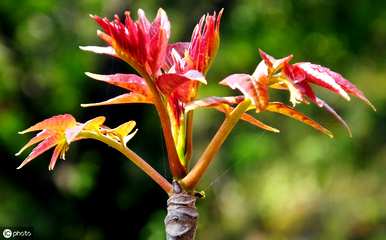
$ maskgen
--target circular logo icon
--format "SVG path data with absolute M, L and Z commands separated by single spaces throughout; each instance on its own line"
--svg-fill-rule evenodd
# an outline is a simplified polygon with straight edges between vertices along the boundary
M 9 229 L 5 229 L 4 228 L 3 233 L 4 238 L 8 238 L 6 239 L 11 238 L 12 234 L 12 231 Z

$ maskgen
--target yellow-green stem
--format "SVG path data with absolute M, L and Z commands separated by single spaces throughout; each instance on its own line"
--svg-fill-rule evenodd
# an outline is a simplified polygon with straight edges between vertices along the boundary
M 189 190 L 193 190 L 207 169 L 209 165 L 214 158 L 217 153 L 227 137 L 242 115 L 246 110 L 250 104 L 250 100 L 246 99 L 237 106 L 226 118 L 199 159 L 187 176 L 183 178 L 180 182 L 185 189 Z
M 176 149 L 175 144 L 172 133 L 170 119 L 162 100 L 160 95 L 152 81 L 150 77 L 145 77 L 146 81 L 153 95 L 154 103 L 159 116 L 164 137 L 168 156 L 169 167 L 174 178 L 180 179 L 186 175 L 186 170 L 180 161 Z
M 185 156 L 186 166 L 188 166 L 189 162 L 190 161 L 192 156 L 193 142 L 193 111 L 189 111 L 187 114 L 186 119 L 186 144 L 185 149 L 186 147 Z
M 98 140 L 106 144 L 122 153 L 124 155 L 143 171 L 151 178 L 166 192 L 170 195 L 172 192 L 172 185 L 161 175 L 150 165 L 133 151 L 125 146 L 123 144 L 103 135 L 99 134 L 89 131 L 83 131 L 78 135 L 81 137 L 89 138 L 93 139 Z

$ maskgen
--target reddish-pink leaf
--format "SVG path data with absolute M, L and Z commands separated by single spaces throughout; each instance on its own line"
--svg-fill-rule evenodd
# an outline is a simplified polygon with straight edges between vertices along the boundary
M 346 129 L 351 138 L 352 134 L 350 127 L 348 125 L 340 115 L 331 107 L 324 101 L 317 97 L 309 84 L 305 81 L 301 81 L 295 84 L 296 88 L 300 91 L 302 95 L 306 96 L 311 102 L 315 104 L 319 107 L 323 108 L 326 110 L 336 118 Z M 287 86 L 278 85 L 277 87 L 280 89 L 288 89 Z
M 375 111 L 376 111 L 376 109 L 372 103 L 365 97 L 364 93 L 360 90 L 352 83 L 346 79 L 340 74 L 330 70 L 331 69 L 325 68 L 325 70 L 345 91 L 352 95 L 357 97 L 363 101 L 367 104 Z
M 306 76 L 305 72 L 300 68 L 295 68 L 294 65 L 288 64 L 290 63 L 285 63 L 283 66 L 283 72 L 285 76 L 295 83 L 298 83 L 304 80 L 305 80 Z
M 313 83 L 328 89 L 340 95 L 347 100 L 350 100 L 350 98 L 346 91 L 342 88 L 342 86 L 338 84 L 335 78 L 337 76 L 332 74 L 332 71 L 327 68 L 314 64 L 307 62 L 300 62 L 302 63 L 297 63 L 293 65 L 295 70 L 299 70 L 304 72 L 305 76 L 306 76 L 305 81 Z
M 69 144 L 75 140 L 78 135 L 84 128 L 84 124 L 80 124 L 74 127 L 70 128 L 69 128 L 65 130 L 65 137 L 67 144 Z
M 84 51 L 93 52 L 93 53 L 102 54 L 110 55 L 111 56 L 119 58 L 115 51 L 112 47 L 108 47 L 92 46 L 80 46 L 79 48 Z
M 25 150 L 33 145 L 34 145 L 42 141 L 47 138 L 53 134 L 53 132 L 49 130 L 44 130 L 40 132 L 34 137 L 26 144 L 14 155 L 18 156 L 19 155 Z
M 233 89 L 236 89 L 243 93 L 244 96 L 252 101 L 252 104 L 256 106 L 256 111 L 258 112 L 264 110 L 265 107 L 268 100 L 268 93 L 267 86 L 260 82 L 256 80 L 253 76 L 246 74 L 232 74 L 220 82 L 220 84 L 227 86 Z
M 217 15 L 215 11 L 213 15 L 208 14 L 202 17 L 199 22 L 195 27 L 192 34 L 191 41 L 189 47 L 189 55 L 191 59 L 192 68 L 204 73 L 206 73 L 212 61 L 216 55 L 219 46 L 220 40 L 219 34 L 220 22 L 223 10 L 221 10 Z
M 317 101 L 317 98 L 313 90 L 309 84 L 307 82 L 303 81 L 295 84 L 296 88 L 300 91 L 303 96 L 307 96 L 311 101 L 320 107 L 322 107 L 321 102 Z
M 169 73 L 160 75 L 157 79 L 156 83 L 158 87 L 165 96 L 169 96 L 174 94 L 176 98 L 184 102 L 190 101 L 192 95 L 194 95 L 197 87 L 194 83 L 200 82 L 206 84 L 205 77 L 199 72 L 195 70 L 191 70 L 183 74 Z
M 310 118 L 299 112 L 293 108 L 290 107 L 280 102 L 270 102 L 267 107 L 266 109 L 269 111 L 279 113 L 289 117 L 295 119 L 308 125 L 325 134 L 332 138 L 333 134 L 327 129 L 322 126 L 321 125 Z
M 261 56 L 263 60 L 270 70 L 270 72 L 273 72 L 281 69 L 284 65 L 288 63 L 292 60 L 293 56 L 292 54 L 283 58 L 279 59 L 276 59 L 263 51 L 264 50 L 259 49 L 260 56 Z
M 176 42 L 178 43 L 169 44 L 167 48 L 166 56 L 164 64 L 162 67 L 165 71 L 166 72 L 168 72 L 170 68 L 174 65 L 173 54 L 172 56 L 172 51 L 174 48 L 174 51 L 178 53 L 178 55 L 183 57 L 185 54 L 185 50 L 186 52 L 188 48 L 190 43 L 188 42 Z
M 278 133 L 281 131 L 268 125 L 258 120 L 251 115 L 244 113 L 243 115 L 242 113 L 241 119 L 253 125 L 265 130 L 273 132 Z
M 185 110 L 186 112 L 199 108 L 214 108 L 226 114 L 229 114 L 233 109 L 234 108 L 229 105 L 232 105 L 237 104 L 244 100 L 244 96 L 237 96 L 233 97 L 210 97 L 203 99 L 194 101 L 189 103 L 185 106 Z M 265 130 L 275 132 L 279 132 L 279 130 L 275 128 L 269 126 L 263 123 L 256 119 L 252 116 L 246 113 L 244 113 L 241 117 L 242 120 L 249 122 L 249 123 Z
M 265 109 L 265 108 L 268 103 L 269 96 L 268 95 L 268 87 L 269 83 L 268 70 L 266 64 L 262 61 L 261 61 L 256 68 L 252 75 L 252 78 L 257 81 L 256 87 L 257 85 L 258 98 L 261 110 Z
M 241 117 L 241 119 L 253 125 L 265 130 L 277 133 L 280 132 L 279 130 L 263 123 L 252 116 L 246 113 L 243 113 Z M 215 106 L 216 109 L 220 111 L 226 113 L 224 114 L 229 114 L 234 108 L 224 104 L 222 105 Z
M 250 75 L 248 74 L 231 74 L 224 79 L 219 83 L 222 85 L 227 86 L 234 90 L 239 90 L 244 96 L 252 101 L 254 105 L 258 105 L 257 97 L 258 99 L 258 94 L 256 88 L 255 82 L 252 80 Z
M 62 115 L 58 115 L 42 121 L 23 131 L 19 132 L 19 134 L 23 134 L 29 132 L 41 130 L 45 129 L 57 131 L 63 131 L 67 128 L 76 126 L 76 121 L 74 117 L 69 114 L 64 114 Z
M 317 99 L 318 105 L 323 108 L 335 117 L 346 129 L 350 137 L 352 137 L 352 133 L 350 127 L 348 125 L 340 115 L 331 107 L 324 101 L 318 98 Z
M 224 104 L 231 105 L 237 104 L 244 100 L 244 96 L 235 96 L 233 97 L 210 97 L 198 100 L 193 101 L 186 104 L 185 108 L 185 112 L 188 112 L 195 109 L 200 108 L 205 108 L 212 107 Z
M 159 9 L 156 17 L 152 23 L 147 19 L 143 10 L 139 9 L 138 12 L 138 20 L 134 22 L 131 17 L 129 12 L 125 12 L 125 19 L 122 23 L 118 15 L 114 15 L 114 20 L 110 21 L 106 18 L 101 18 L 97 16 L 91 16 L 103 29 L 105 33 L 103 34 L 98 34 L 100 37 L 113 47 L 117 55 L 128 63 L 141 73 L 146 73 L 153 77 L 157 76 L 166 56 L 167 45 L 170 34 L 170 25 L 166 13 L 161 9 Z
M 59 156 L 63 149 L 64 145 L 65 144 L 58 144 L 55 148 L 53 154 L 52 154 L 48 169 L 51 170 L 53 170 L 55 166 L 57 160 Z
M 137 103 L 152 104 L 153 102 L 150 98 L 141 94 L 138 94 L 133 92 L 131 93 L 123 94 L 113 98 L 101 102 L 95 103 L 81 104 L 82 108 L 83 107 L 104 106 L 105 105 L 126 104 Z
M 56 145 L 60 139 L 60 134 L 54 134 L 47 138 L 36 146 L 29 155 L 21 164 L 17 169 L 20 169 L 35 158 Z
M 104 134 L 101 130 L 109 130 L 109 128 L 101 126 L 105 120 L 105 117 L 101 116 L 90 120 L 85 123 L 77 123 L 71 115 L 66 114 L 62 115 L 58 115 L 45 120 L 33 126 L 21 133 L 32 131 L 43 130 L 29 141 L 16 155 L 18 155 L 25 149 L 35 144 L 39 143 L 31 152 L 18 168 L 19 169 L 37 157 L 53 147 L 56 146 L 49 165 L 49 170 L 53 169 L 59 156 L 63 159 L 68 148 L 71 142 L 86 138 L 89 135 L 82 135 L 83 130 L 88 131 L 85 133 Z M 112 131 L 119 133 L 123 133 L 127 132 L 133 128 L 134 122 L 132 121 L 127 124 L 129 126 L 122 125 Z M 128 136 L 122 138 L 126 141 L 135 135 L 133 133 Z
M 103 75 L 86 72 L 87 73 L 85 73 L 88 77 L 114 85 L 128 90 L 137 93 L 147 96 L 151 95 L 150 91 L 144 79 L 135 74 L 121 74 Z

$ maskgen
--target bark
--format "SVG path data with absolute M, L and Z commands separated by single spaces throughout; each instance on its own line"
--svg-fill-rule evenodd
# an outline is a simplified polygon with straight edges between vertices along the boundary
M 197 197 L 183 190 L 177 182 L 173 182 L 173 193 L 170 197 L 167 202 L 167 215 L 164 221 L 167 240 L 193 240 L 195 237 L 195 233 L 197 228 L 198 214 L 195 204 Z

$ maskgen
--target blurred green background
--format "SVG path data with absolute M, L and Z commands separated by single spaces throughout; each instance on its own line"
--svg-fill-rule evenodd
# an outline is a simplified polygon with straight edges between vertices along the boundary
M 375 112 L 356 99 L 348 102 L 325 91 L 318 91 L 347 121 L 353 130 L 353 138 L 349 138 L 343 128 L 328 114 L 314 106 L 299 106 L 300 109 L 332 130 L 337 136 L 331 140 L 308 127 L 292 120 L 274 114 L 262 114 L 261 119 L 282 130 L 280 134 L 267 133 L 241 122 L 227 141 L 199 187 L 207 192 L 207 199 L 198 202 L 200 217 L 198 239 L 386 239 L 386 5 L 384 1 L 262 0 L 163 1 L 39 0 L 0 0 L 0 152 L 1 156 L 0 179 L 0 226 L 33 226 L 36 239 L 121 239 L 121 234 L 128 239 L 163 239 L 163 221 L 167 196 L 151 180 L 115 151 L 97 142 L 85 141 L 73 145 L 68 153 L 66 161 L 60 161 L 53 172 L 47 171 L 50 154 L 45 154 L 21 170 L 15 169 L 25 155 L 19 158 L 12 155 L 32 136 L 18 136 L 17 132 L 49 116 L 67 112 L 73 114 L 81 122 L 99 115 L 107 115 L 109 127 L 132 119 L 137 121 L 139 132 L 129 145 L 165 175 L 169 177 L 163 144 L 156 114 L 150 106 L 132 105 L 82 109 L 78 104 L 103 100 L 119 94 L 121 90 L 86 78 L 83 72 L 110 73 L 133 71 L 126 65 L 111 58 L 80 51 L 78 45 L 102 45 L 95 35 L 97 25 L 88 17 L 89 13 L 112 17 L 114 13 L 122 14 L 125 9 L 135 10 L 142 7 L 152 19 L 158 7 L 164 7 L 172 24 L 172 41 L 189 40 L 194 25 L 202 14 L 225 8 L 221 29 L 222 40 L 219 53 L 208 77 L 208 86 L 201 89 L 200 96 L 235 94 L 216 84 L 227 75 L 236 72 L 252 72 L 259 60 L 257 48 L 261 48 L 276 57 L 281 57 L 293 52 L 296 61 L 310 61 L 324 65 L 342 73 L 366 93 L 379 111 Z M 195 157 L 199 155 L 223 119 L 223 114 L 209 110 L 199 110 L 195 117 Z M 287 102 L 288 97 L 285 92 L 273 96 Z

